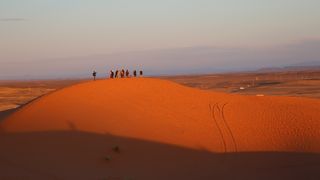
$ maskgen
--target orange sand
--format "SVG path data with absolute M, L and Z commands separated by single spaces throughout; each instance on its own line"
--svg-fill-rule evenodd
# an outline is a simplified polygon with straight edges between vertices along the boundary
M 199 90 L 182 86 L 168 81 L 148 78 L 141 78 L 137 79 L 127 79 L 103 80 L 75 85 L 50 94 L 31 103 L 21 109 L 2 122 L 1 128 L 0 143 L 12 148 L 21 148 L 23 145 L 9 144 L 15 141 L 21 143 L 25 137 L 29 137 L 29 142 L 35 146 L 27 151 L 35 153 L 38 145 L 43 150 L 41 157 L 35 156 L 40 161 L 46 161 L 40 159 L 49 156 L 46 152 L 56 154 L 45 147 L 53 147 L 45 144 L 50 144 L 35 134 L 47 136 L 52 132 L 88 133 L 92 136 L 107 136 L 166 145 L 198 152 L 205 150 L 207 154 L 214 153 L 267 152 L 320 153 L 320 101 L 315 99 L 284 97 L 265 97 L 233 95 Z M 80 148 L 78 154 L 95 153 L 90 150 L 83 150 L 87 144 L 76 145 L 65 149 L 69 150 L 75 147 Z M 137 171 L 132 170 L 133 175 L 139 179 L 150 178 L 150 172 L 133 174 Z M 60 137 L 63 144 L 73 144 L 72 138 L 64 134 Z M 207 163 L 203 171 L 210 174 L 212 167 L 218 166 L 216 160 L 214 164 Z M 103 141 L 92 138 L 95 143 L 90 142 L 90 146 L 106 146 L 97 144 Z M 7 150 L 0 150 L 0 153 L 7 153 L 10 158 L 13 154 L 8 147 Z M 127 161 L 123 159 L 118 163 L 133 162 L 134 157 L 128 156 Z M 160 157 L 159 162 L 164 164 L 170 162 L 170 158 L 164 160 Z M 125 140 L 119 140 L 118 144 L 126 145 Z M 172 172 L 172 176 L 160 176 L 181 178 Z M 199 177 L 196 170 L 193 175 L 188 177 Z M 152 156 L 152 152 L 144 152 L 146 156 Z M 114 168 L 114 172 L 121 172 L 121 169 Z M 59 141 L 57 137 L 50 140 L 54 142 Z M 16 137 L 20 134 L 24 134 L 24 138 Z M 185 169 L 189 171 L 195 167 L 189 167 Z M 131 171 L 125 168 L 122 173 Z M 61 171 L 51 172 L 60 175 Z M 70 153 L 64 158 L 68 159 L 69 155 L 74 153 Z M 68 172 L 62 177 L 68 177 Z M 75 135 L 74 140 L 80 137 Z M 221 178 L 227 175 L 216 176 Z M 196 158 L 192 161 L 202 160 Z M 29 156 L 25 153 L 22 157 Z M 289 167 L 293 162 L 287 164 Z M 156 154 L 161 154 L 160 150 Z M 151 163 L 158 163 L 154 162 L 145 161 Z M 157 166 L 153 168 L 161 168 Z

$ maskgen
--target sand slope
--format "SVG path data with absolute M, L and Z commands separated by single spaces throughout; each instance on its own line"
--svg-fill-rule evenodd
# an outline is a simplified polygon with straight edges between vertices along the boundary
M 267 151 L 271 150 L 286 151 L 320 152 L 320 101 L 311 99 L 278 97 L 259 97 L 231 95 L 219 93 L 206 92 L 181 86 L 164 80 L 146 79 L 121 79 L 92 82 L 76 85 L 51 94 L 28 105 L 7 119 L 2 125 L 2 130 L 9 132 L 20 132 L 62 130 L 76 130 L 97 133 L 106 133 L 121 136 L 179 145 L 198 149 L 203 148 L 214 152 L 229 151 Z
M 270 177 L 263 173 L 269 173 L 270 167 L 280 166 L 286 169 L 285 175 L 276 177 L 287 177 L 294 168 L 296 172 L 302 171 L 301 176 L 313 174 L 320 165 L 319 156 L 311 153 L 320 153 L 320 101 L 312 99 L 281 97 L 262 97 L 234 95 L 205 91 L 189 88 L 164 80 L 143 78 L 135 79 L 104 80 L 74 85 L 41 98 L 27 105 L 3 121 L 0 125 L 0 145 L 7 147 L 0 150 L 0 154 L 5 154 L 11 164 L 15 162 L 23 166 L 36 168 L 47 167 L 41 171 L 60 177 L 75 177 L 75 172 L 62 172 L 59 167 L 71 167 L 80 162 L 78 170 L 87 168 L 86 164 L 94 168 L 88 171 L 88 177 L 93 174 L 127 174 L 138 179 L 149 178 L 155 176 L 159 178 L 196 178 L 202 174 L 204 179 L 218 177 L 232 178 L 227 173 L 231 166 L 239 166 L 241 172 L 241 164 L 254 159 L 254 167 L 262 166 L 263 172 L 254 174 L 244 171 L 241 177 L 245 178 Z M 106 149 L 110 148 L 116 144 L 121 144 L 130 155 L 122 156 L 117 154 L 121 160 L 114 162 L 112 171 L 104 171 L 100 169 L 103 157 L 107 155 Z M 236 159 L 229 155 L 225 166 L 220 167 L 221 163 L 218 159 L 225 159 L 225 155 L 219 153 L 236 153 Z M 171 171 L 166 167 L 171 163 L 175 165 L 184 165 L 188 167 Z M 34 148 L 29 147 L 24 151 L 16 150 L 28 145 L 20 142 L 30 142 Z M 279 163 L 280 157 L 288 157 L 289 161 L 284 164 Z M 142 170 L 133 164 L 141 159 Z M 78 159 L 67 160 L 63 164 L 62 160 L 75 155 Z M 26 176 L 34 177 L 32 171 L 26 170 Z M 292 152 L 292 154 L 280 155 L 275 152 Z M 19 158 L 26 159 L 28 163 L 20 163 Z M 157 167 L 147 165 L 152 163 L 159 163 Z M 10 167 L 7 172 L 18 170 Z M 142 141 L 149 145 L 140 146 Z M 159 151 L 155 150 L 155 146 L 159 146 Z M 256 154 L 244 154 L 256 151 Z M 194 167 L 201 164 L 201 169 Z M 1 167 L 6 165 L 3 160 Z M 277 170 L 271 170 L 277 175 Z M 295 153 L 304 153 L 297 156 Z M 167 149 L 180 149 L 171 151 Z M 59 156 L 55 155 L 57 149 Z M 32 159 L 34 163 L 28 164 Z M 87 143 L 91 148 L 86 148 Z M 57 157 L 60 161 L 54 161 Z M 56 147 L 49 142 L 55 143 Z M 47 155 L 48 151 L 53 154 Z M 60 152 L 57 147 L 61 147 Z

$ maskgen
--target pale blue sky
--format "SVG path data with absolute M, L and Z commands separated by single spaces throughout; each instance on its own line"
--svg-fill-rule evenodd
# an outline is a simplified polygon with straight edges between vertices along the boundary
M 295 43 L 306 40 L 320 39 L 320 0 L 314 0 L 0 0 L 0 62 L 50 59 L 60 57 L 70 57 L 131 51 L 153 49 L 166 49 L 182 47 L 195 47 L 199 46 L 251 48 L 256 47 L 263 48 Z

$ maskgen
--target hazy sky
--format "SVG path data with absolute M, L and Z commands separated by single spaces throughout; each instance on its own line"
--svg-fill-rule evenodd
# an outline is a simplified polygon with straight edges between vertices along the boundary
M 69 57 L 130 51 L 153 49 L 167 49 L 181 47 L 195 47 L 200 46 L 245 48 L 250 47 L 267 47 L 294 43 L 305 40 L 320 39 L 320 0 L 314 0 L 0 0 L 0 62 L 14 62 L 49 59 L 60 57 Z

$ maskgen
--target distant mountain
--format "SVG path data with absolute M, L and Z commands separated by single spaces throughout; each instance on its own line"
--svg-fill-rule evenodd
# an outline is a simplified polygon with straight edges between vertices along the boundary
M 320 72 L 320 65 L 316 66 L 294 66 L 278 67 L 263 68 L 256 70 L 259 72 L 272 72 L 289 71 L 297 71 L 314 70 L 319 70 Z
M 294 67 L 296 66 L 305 67 L 310 67 L 311 68 L 315 66 L 318 67 L 316 66 L 320 66 L 320 58 L 319 61 L 307 62 L 303 62 L 295 64 L 290 65 Z M 320 49 L 319 50 L 320 52 Z
M 238 71 L 251 71 L 266 67 L 286 68 L 288 69 L 315 66 L 320 64 L 320 40 L 307 41 L 295 44 L 270 48 L 258 48 L 254 49 L 246 48 L 229 48 L 207 47 L 195 47 L 167 49 L 149 50 L 134 52 L 130 52 L 94 55 L 78 57 L 55 59 L 37 60 L 25 62 L 1 62 L 0 71 L 0 79 L 32 79 L 55 78 L 81 78 L 91 76 L 91 72 L 94 70 L 98 71 L 98 77 L 106 77 L 110 69 L 128 68 L 129 69 L 143 69 L 146 75 L 172 75 L 183 74 L 216 73 Z

